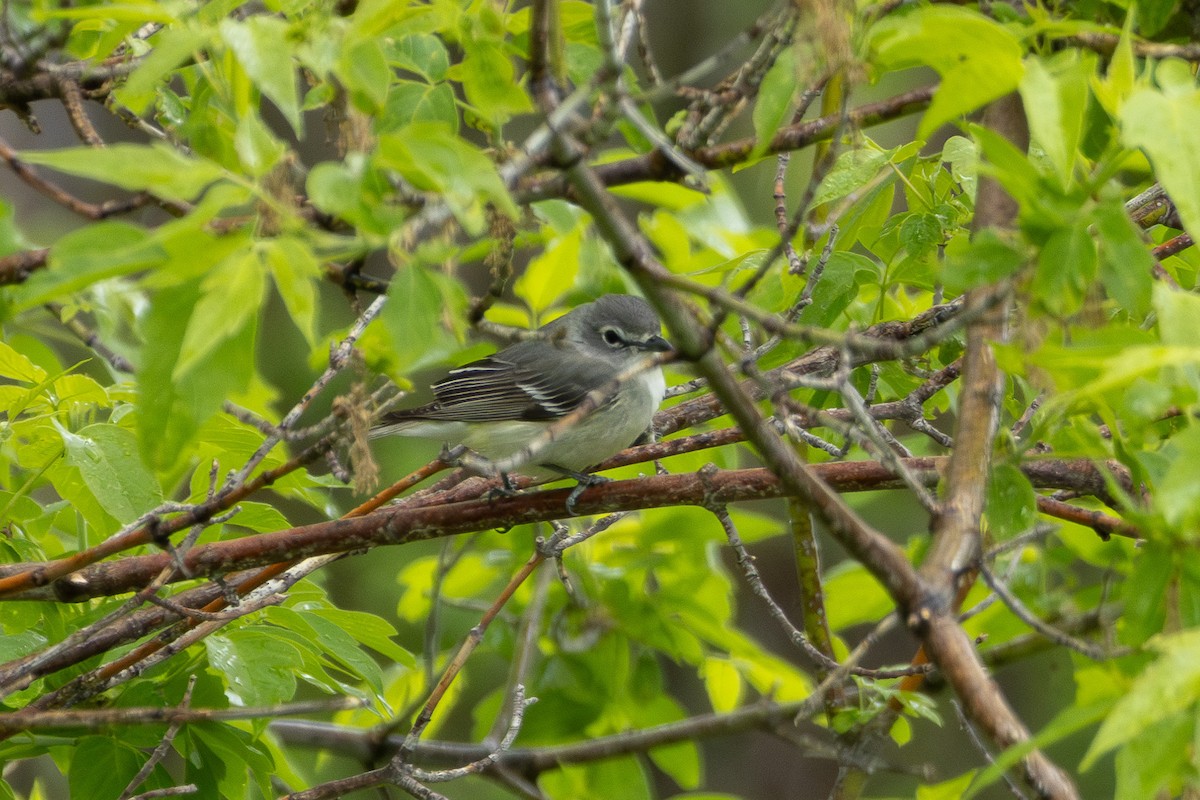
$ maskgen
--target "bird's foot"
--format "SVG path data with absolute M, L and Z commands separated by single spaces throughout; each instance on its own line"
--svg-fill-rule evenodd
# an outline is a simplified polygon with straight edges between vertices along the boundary
M 509 498 L 517 495 L 519 491 L 512 483 L 508 473 L 499 472 L 500 485 L 491 487 L 482 495 L 486 502 L 490 502 L 502 498 Z
M 611 479 L 603 476 L 566 469 L 555 465 L 543 465 L 561 474 L 565 477 L 570 477 L 578 482 L 569 494 L 565 505 L 569 515 L 576 516 L 576 504 L 579 499 L 589 488 L 609 482 Z

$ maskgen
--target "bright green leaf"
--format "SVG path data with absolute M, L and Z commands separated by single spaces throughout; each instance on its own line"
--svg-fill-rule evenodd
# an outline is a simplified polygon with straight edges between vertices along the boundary
M 4 341 L 0 341 L 0 377 L 10 379 L 24 383 L 37 384 L 44 380 L 47 376 L 46 371 L 36 365 L 27 357 L 14 349 Z
M 444 79 L 450 63 L 449 54 L 445 45 L 438 37 L 428 34 L 414 34 L 399 38 L 390 49 L 389 54 L 397 67 L 420 75 L 430 82 L 437 82 Z
M 1158 722 L 1180 711 L 1193 708 L 1200 697 L 1200 630 L 1187 630 L 1155 637 L 1147 644 L 1160 655 L 1140 672 L 1129 689 L 1117 702 L 1102 724 L 1083 759 L 1080 767 L 1085 770 L 1091 767 L 1099 756 L 1129 741 Z
M 743 690 L 743 682 L 740 673 L 732 662 L 725 658 L 709 657 L 705 659 L 703 675 L 705 687 L 709 700 L 714 710 L 719 713 L 728 713 L 739 706 Z
M 1062 316 L 1073 314 L 1081 307 L 1087 291 L 1095 277 L 1097 266 L 1096 248 L 1086 225 L 1082 221 L 1067 228 L 1056 230 L 1044 246 L 1039 256 L 1033 283 L 1037 299 L 1053 313 Z
M 96 424 L 85 427 L 77 433 L 61 430 L 67 462 L 78 469 L 88 487 L 105 510 L 120 522 L 130 523 L 162 502 L 162 494 L 157 482 L 138 457 L 137 440 L 132 432 L 113 424 Z
M 196 52 L 209 38 L 208 32 L 186 24 L 166 27 L 154 37 L 154 47 L 138 63 L 136 68 L 121 85 L 114 90 L 114 94 L 122 104 L 139 114 L 144 113 L 149 105 L 155 98 L 158 89 L 171 72 L 193 58 Z
M 451 70 L 461 81 L 467 100 L 492 128 L 501 127 L 512 115 L 530 111 L 532 107 L 528 96 L 518 81 L 511 60 L 496 43 L 489 41 L 469 41 L 464 42 L 465 53 L 462 62 Z
M 822 182 L 814 195 L 811 205 L 815 207 L 863 190 L 866 184 L 885 168 L 890 158 L 890 152 L 869 148 L 858 148 L 841 153 L 832 169 Z
M 516 282 L 514 287 L 517 294 L 528 302 L 535 314 L 541 314 L 550 309 L 575 282 L 580 267 L 582 228 L 577 228 L 570 233 L 553 241 L 549 246 L 531 260 L 525 271 Z
M 224 176 L 224 170 L 214 163 L 189 155 L 161 143 L 146 145 L 119 143 L 103 148 L 78 147 L 41 151 L 26 151 L 19 157 L 28 163 L 43 165 L 65 173 L 87 178 L 132 190 L 145 190 L 170 200 L 191 201 L 206 187 Z
M 84 798 L 114 798 L 120 796 L 141 767 L 145 758 L 139 750 L 126 745 L 116 736 L 86 736 L 79 739 L 72 747 L 71 767 L 68 776 L 71 797 Z
M 321 265 L 311 248 L 304 242 L 292 237 L 282 237 L 262 243 L 262 256 L 271 272 L 275 286 L 285 304 L 293 322 L 303 335 L 311 348 L 316 346 L 316 284 L 322 275 Z
M 381 165 L 396 170 L 419 190 L 438 192 L 471 234 L 481 233 L 485 224 L 483 209 L 485 203 L 492 203 L 510 217 L 517 218 L 519 214 L 492 161 L 481 152 L 452 133 L 448 126 L 418 121 L 393 134 L 381 135 L 379 142 L 378 157 Z
M 229 683 L 229 691 L 245 706 L 269 705 L 289 701 L 295 693 L 296 683 L 293 669 L 300 657 L 299 652 L 282 638 L 251 629 L 241 629 L 225 634 L 208 636 L 204 641 L 210 665 L 225 675 Z
M 869 39 L 875 69 L 886 71 L 926 65 L 941 74 L 942 82 L 919 126 L 918 137 L 926 138 L 940 126 L 1016 89 L 1022 77 L 1021 46 L 1015 35 L 1000 24 L 967 9 L 948 6 L 917 6 L 909 13 L 891 14 L 872 27 Z
M 1054 166 L 1063 185 L 1070 185 L 1083 130 L 1090 78 L 1095 70 L 1096 60 L 1094 55 L 1078 50 L 1070 50 L 1050 58 L 1032 57 L 1025 60 L 1025 72 L 1020 88 L 1032 135 Z
M 389 89 L 392 79 L 392 74 L 383 50 L 383 43 L 373 39 L 359 41 L 343 49 L 338 63 L 338 74 L 345 87 L 349 89 L 359 108 L 366 113 L 375 113 L 387 103 Z
M 193 311 L 181 347 L 179 357 L 172 374 L 176 380 L 187 374 L 224 342 L 234 337 L 244 330 L 248 322 L 260 313 L 265 287 L 262 263 L 257 253 L 251 251 L 237 254 L 216 267 L 201 283 L 202 294 Z
M 1200 128 L 1200 89 L 1162 91 L 1146 87 L 1135 90 L 1122 108 L 1120 117 L 1122 140 L 1127 146 L 1143 149 L 1154 166 L 1156 176 L 1175 203 L 1185 227 L 1193 236 L 1200 236 L 1200 138 L 1195 135 Z
M 1152 274 L 1154 260 L 1140 232 L 1136 229 L 1120 203 L 1111 201 L 1100 204 L 1093 213 L 1100 254 L 1099 279 L 1106 292 L 1134 319 L 1143 319 L 1150 309 Z
M 381 315 L 382 321 L 392 340 L 395 368 L 402 373 L 421 365 L 435 363 L 443 359 L 453 351 L 457 343 L 442 323 L 442 294 L 437 281 L 422 266 L 408 265 L 397 271 L 390 282 L 388 293 L 389 299 Z
M 63 235 L 50 249 L 47 269 L 36 271 L 14 296 L 14 308 L 18 310 L 32 308 L 53 300 L 58 301 L 99 281 L 141 271 L 161 264 L 166 258 L 166 251 L 140 227 L 120 221 L 108 220 L 92 224 Z
M 756 140 L 754 148 L 746 161 L 753 161 L 762 156 L 769 148 L 774 136 L 790 117 L 795 105 L 799 84 L 796 61 L 796 47 L 781 48 L 775 62 L 762 80 L 752 115 Z
M 299 97 L 293 63 L 289 24 L 284 20 L 275 16 L 257 15 L 240 22 L 230 18 L 224 19 L 220 25 L 221 36 L 234 53 L 245 72 L 264 95 L 274 102 L 297 135 L 302 135 L 302 123 L 299 110 Z
M 239 333 L 222 341 L 190 371 L 179 380 L 173 377 L 189 322 L 200 299 L 199 285 L 193 281 L 157 293 L 142 323 L 142 336 L 146 343 L 138 373 L 139 440 L 145 461 L 157 469 L 168 469 L 186 455 L 186 445 L 205 421 L 226 401 L 245 388 L 253 374 L 256 319 L 251 319 Z
M 1029 480 L 1020 469 L 1009 463 L 998 463 L 993 467 L 988 483 L 986 501 L 986 516 L 989 532 L 999 541 L 1005 541 L 1030 529 L 1037 520 L 1035 492 Z
M 860 276 L 875 276 L 878 269 L 870 259 L 860 254 L 837 250 L 830 257 L 813 294 L 813 303 L 803 309 L 797 320 L 801 324 L 825 327 L 831 325 L 857 296 Z

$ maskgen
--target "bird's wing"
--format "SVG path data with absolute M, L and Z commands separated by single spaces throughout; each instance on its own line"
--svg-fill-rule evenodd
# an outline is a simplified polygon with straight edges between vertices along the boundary
M 394 412 L 384 419 L 388 422 L 415 419 L 467 422 L 552 420 L 567 415 L 593 390 L 605 384 L 613 375 L 613 367 L 605 361 L 574 353 L 567 357 L 557 344 L 539 340 L 530 340 L 513 346 L 499 353 L 452 370 L 446 378 L 434 385 L 435 402 L 419 408 Z M 556 365 L 552 371 L 545 369 L 548 362 Z

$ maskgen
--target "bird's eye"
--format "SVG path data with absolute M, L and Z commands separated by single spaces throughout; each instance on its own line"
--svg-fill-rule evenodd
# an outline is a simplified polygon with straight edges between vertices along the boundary
M 623 345 L 624 341 L 620 334 L 615 329 L 609 328 L 604 328 L 601 332 L 603 340 L 609 345 L 615 347 Z

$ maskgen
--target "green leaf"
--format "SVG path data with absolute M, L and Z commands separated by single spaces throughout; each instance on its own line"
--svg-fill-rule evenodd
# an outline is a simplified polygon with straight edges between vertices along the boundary
M 146 342 L 138 374 L 138 438 L 145 461 L 157 470 L 169 469 L 187 455 L 185 446 L 204 422 L 220 408 L 220 404 L 246 388 L 254 372 L 254 346 L 257 319 L 252 319 L 239 333 L 222 341 L 190 371 L 178 380 L 173 377 L 186 330 L 200 296 L 198 282 L 188 282 L 157 293 L 142 322 L 142 338 Z
M 138 63 L 136 69 L 113 92 L 118 101 L 139 115 L 144 113 L 155 98 L 158 90 L 170 73 L 194 57 L 209 39 L 209 33 L 185 22 L 164 28 L 153 38 L 154 46 Z
M 1159 317 L 1158 324 L 1159 334 L 1164 344 L 1186 347 L 1200 347 L 1200 330 L 1196 323 L 1200 316 L 1200 297 L 1174 289 L 1160 282 L 1152 288 L 1153 307 Z
M 111 424 L 94 424 L 81 429 L 77 434 L 61 429 L 68 464 L 77 467 L 85 483 L 105 511 L 122 523 L 129 523 L 160 504 L 162 500 L 161 488 L 139 458 L 136 436 L 130 430 Z
M 1132 24 L 1135 18 L 1135 14 L 1128 14 L 1126 18 L 1126 23 L 1117 46 L 1109 59 L 1109 64 L 1106 75 L 1102 78 L 1094 77 L 1091 83 L 1092 92 L 1106 112 L 1114 118 L 1118 118 L 1125 101 L 1134 88 L 1137 64 L 1132 45 Z
M 1087 228 L 1086 221 L 1079 221 L 1067 228 L 1056 230 L 1044 246 L 1039 256 L 1033 284 L 1037 300 L 1058 316 L 1068 316 L 1078 311 L 1082 304 L 1087 291 L 1095 277 L 1097 266 L 1096 248 Z
M 241 163 L 252 176 L 261 177 L 274 168 L 287 151 L 286 145 L 273 135 L 261 118 L 255 114 L 244 114 L 238 122 L 233 144 Z
M 144 760 L 143 754 L 131 747 L 124 745 L 117 737 L 86 736 L 79 739 L 72 749 L 70 770 L 68 776 L 71 797 L 84 798 L 114 798 L 119 796 L 139 770 Z
M 1122 108 L 1120 116 L 1122 142 L 1129 147 L 1142 148 L 1153 164 L 1155 175 L 1175 203 L 1185 228 L 1194 236 L 1200 236 L 1200 138 L 1194 134 L 1200 129 L 1200 89 L 1173 87 L 1169 90 L 1141 88 L 1134 91 Z
M 829 327 L 857 296 L 860 276 L 876 278 L 879 270 L 870 259 L 860 254 L 843 251 L 833 252 L 813 293 L 813 303 L 803 309 L 798 318 L 798 323 L 822 327 Z
M 389 54 L 395 65 L 401 69 L 420 75 L 432 84 L 445 78 L 450 65 L 449 53 L 441 39 L 430 34 L 421 33 L 400 37 L 390 49 Z
M 763 79 L 760 85 L 752 116 L 756 140 L 754 148 L 746 161 L 753 162 L 767 152 L 776 133 L 790 117 L 795 105 L 796 95 L 799 84 L 796 65 L 796 46 L 783 48 Z
M 1096 65 L 1095 55 L 1077 50 L 1069 50 L 1048 58 L 1033 56 L 1025 60 L 1025 72 L 1020 88 L 1032 135 L 1054 166 L 1063 185 L 1070 185 L 1081 139 L 1089 94 L 1088 87 Z
M 991 229 L 986 229 L 978 234 L 973 240 L 957 239 L 947 249 L 946 258 L 942 266 L 942 281 L 948 290 L 958 293 L 972 287 L 991 284 L 1015 274 L 1025 263 L 1025 257 L 1008 242 Z
M 628 755 L 591 764 L 579 765 L 563 765 L 558 769 L 542 773 L 538 778 L 538 785 L 549 797 L 575 800 L 611 800 L 616 797 L 625 800 L 650 800 L 653 796 L 646 771 L 636 758 Z
M 709 656 L 705 660 L 703 674 L 705 688 L 710 702 L 714 710 L 719 713 L 727 713 L 738 707 L 744 686 L 740 673 L 729 659 Z
M 982 170 L 996 179 L 1022 207 L 1019 212 L 1022 216 L 1033 212 L 1043 192 L 1041 173 L 1025 153 L 1018 149 L 1007 138 L 979 125 L 969 124 L 968 129 L 978 145 L 985 160 Z
M 277 106 L 298 137 L 303 135 L 299 104 L 299 97 L 293 65 L 289 23 L 274 16 L 257 15 L 240 22 L 227 18 L 220 23 L 220 34 L 256 87 Z
M 1142 35 L 1152 36 L 1160 32 L 1166 25 L 1179 7 L 1179 0 L 1141 0 L 1137 5 L 1137 19 Z
M 338 64 L 338 76 L 347 89 L 349 89 L 356 105 L 365 113 L 377 113 L 388 100 L 389 87 L 392 81 L 392 73 L 385 56 L 382 43 L 374 39 L 365 39 L 354 43 L 342 49 Z
M 361 644 L 374 650 L 395 664 L 411 668 L 416 668 L 416 662 L 412 654 L 392 640 L 398 634 L 393 626 L 381 617 L 371 613 L 331 608 L 317 608 L 310 613 L 346 630 Z
M 1186 709 L 1192 709 L 1200 695 L 1200 630 L 1187 630 L 1170 634 L 1163 634 L 1150 640 L 1148 645 L 1159 653 L 1158 657 L 1140 672 L 1129 689 L 1117 702 L 1102 724 L 1081 763 L 1081 769 L 1089 769 L 1101 755 L 1129 741 L 1160 721 Z
M 1173 784 L 1189 765 L 1188 754 L 1192 747 L 1196 724 L 1194 715 L 1189 713 L 1175 713 L 1158 722 L 1130 741 L 1117 753 L 1115 767 L 1117 782 L 1113 800 L 1139 800 L 1156 797 L 1159 789 Z
M 1100 254 L 1099 279 L 1106 292 L 1134 319 L 1142 319 L 1150 310 L 1151 298 L 1153 258 L 1142 235 L 1129 218 L 1120 202 L 1111 199 L 1098 205 L 1093 213 Z
M 269 611 L 269 618 L 275 623 L 284 625 L 299 635 L 328 659 L 340 665 L 347 672 L 362 680 L 378 694 L 383 692 L 383 674 L 378 664 L 360 649 L 356 640 L 347 629 L 327 619 L 309 612 L 283 608 Z
M 961 800 L 963 793 L 971 783 L 975 775 L 974 769 L 956 777 L 936 784 L 918 786 L 914 800 Z
M 293 322 L 300 331 L 310 347 L 316 347 L 316 322 L 317 304 L 316 283 L 321 279 L 322 273 L 320 262 L 306 243 L 293 237 L 282 237 L 262 243 L 262 256 L 271 273 L 276 288 L 284 302 Z
M 947 6 L 920 6 L 907 13 L 891 14 L 871 28 L 869 43 L 875 68 L 882 72 L 918 66 L 929 66 L 940 74 L 943 80 L 920 124 L 917 137 L 926 138 L 940 126 L 1016 89 L 1023 75 L 1022 49 L 1018 38 L 1003 26 L 973 11 Z
M 204 640 L 209 663 L 227 677 L 229 690 L 243 706 L 269 705 L 289 701 L 295 693 L 296 684 L 293 666 L 300 660 L 300 654 L 293 645 L 281 637 L 270 635 L 259 630 L 241 629 L 226 635 L 211 635 Z
M 5 662 L 19 658 L 33 652 L 38 649 L 45 646 L 50 641 L 38 631 L 29 630 L 7 635 L 0 635 L 0 656 Z
M 951 136 L 944 143 L 942 153 L 942 160 L 950 167 L 951 175 L 961 185 L 968 196 L 974 197 L 979 167 L 979 150 L 974 141 L 962 136 Z
M 188 155 L 163 143 L 144 145 L 117 143 L 104 148 L 80 147 L 41 151 L 26 151 L 19 157 L 28 163 L 42 165 L 69 174 L 87 178 L 132 190 L 145 190 L 163 198 L 180 201 L 190 201 L 210 184 L 224 177 L 225 173 L 217 164 Z
M 93 6 L 87 6 L 56 8 L 47 7 L 39 8 L 35 18 L 39 20 L 60 19 L 94 19 L 98 20 L 145 23 L 152 22 L 167 24 L 177 22 L 176 18 L 169 13 L 168 8 L 160 4 L 137 2 L 124 3 L 118 2 L 107 2 Z
M 891 152 L 870 148 L 859 148 L 841 153 L 833 168 L 821 183 L 813 198 L 811 205 L 815 207 L 850 195 L 863 189 L 865 184 L 877 175 L 889 162 Z
M 440 193 L 457 218 L 472 235 L 481 234 L 485 226 L 483 207 L 485 203 L 493 203 L 504 213 L 515 219 L 519 214 L 492 161 L 481 152 L 455 135 L 446 125 L 426 122 L 414 123 L 395 133 L 379 136 L 378 158 L 381 165 L 396 170 L 418 189 Z
M 61 301 L 71 294 L 99 281 L 140 271 L 162 263 L 166 258 L 166 251 L 140 227 L 120 221 L 108 220 L 91 224 L 66 234 L 57 240 L 51 248 L 46 269 L 35 272 L 14 295 L 13 310 L 26 310 L 53 300 Z
M 402 80 L 394 83 L 386 99 L 386 110 L 380 117 L 381 132 L 391 131 L 414 122 L 429 122 L 445 124 L 453 132 L 457 132 L 459 120 L 455 96 L 449 84 L 431 85 L 419 82 Z
M 986 516 L 989 531 L 998 541 L 1005 541 L 1030 529 L 1037 520 L 1035 491 L 1030 481 L 1019 468 L 1009 463 L 997 463 L 993 468 L 988 483 L 986 501 Z
M 177 380 L 191 371 L 223 343 L 241 333 L 260 312 L 265 290 L 263 265 L 256 251 L 238 253 L 217 266 L 201 283 L 202 294 L 194 309 L 182 342 L 178 360 L 171 376 Z
M 1200 428 L 1194 425 L 1173 436 L 1164 452 L 1168 465 L 1165 473 L 1158 483 L 1154 496 L 1154 507 L 1161 512 L 1167 524 L 1177 531 L 1189 531 L 1194 535 L 1200 520 L 1200 483 L 1197 479 L 1196 468 L 1200 461 Z
M 261 743 L 257 741 L 247 732 L 223 723 L 202 722 L 186 725 L 185 732 L 193 741 L 186 764 L 185 778 L 210 794 L 215 800 L 246 797 L 248 780 L 252 776 L 257 782 L 260 796 L 271 797 L 269 779 L 275 771 L 275 766 Z
M 0 341 L 0 377 L 10 379 L 24 383 L 37 384 L 42 382 L 47 376 L 46 371 L 36 365 L 27 357 L 14 349 L 4 341 Z
M 852 626 L 879 619 L 894 610 L 895 604 L 882 586 L 862 565 L 852 561 L 845 561 L 829 570 L 824 579 L 825 604 L 829 627 L 836 633 Z
M 438 362 L 446 358 L 457 346 L 455 338 L 447 331 L 442 319 L 443 300 L 441 287 L 430 273 L 419 265 L 411 264 L 400 268 L 392 278 L 388 290 L 388 300 L 380 317 L 392 340 L 395 370 L 403 373 L 420 366 Z
M 551 308 L 574 284 L 580 267 L 583 227 L 577 227 L 570 233 L 553 241 L 543 252 L 532 259 L 525 271 L 515 283 L 514 288 L 518 296 L 526 300 L 535 314 L 539 315 Z
M 461 63 L 451 68 L 450 72 L 461 80 L 466 99 L 479 113 L 492 129 L 499 129 L 512 115 L 531 111 L 532 107 L 528 96 L 518 81 L 511 61 L 498 44 L 487 40 L 468 40 L 463 42 L 465 53 Z

